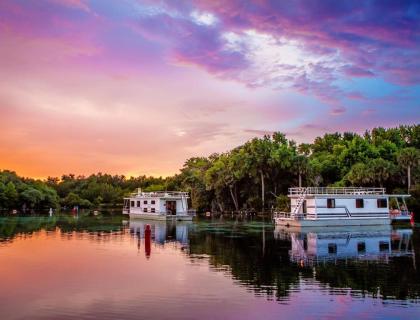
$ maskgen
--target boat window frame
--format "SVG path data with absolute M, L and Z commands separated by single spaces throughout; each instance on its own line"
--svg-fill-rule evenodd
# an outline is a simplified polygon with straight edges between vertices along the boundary
M 330 209 L 336 208 L 335 198 L 327 198 L 327 208 Z
M 148 209 L 147 208 L 143 208 L 143 212 L 147 213 L 148 211 Z
M 152 207 L 151 209 L 151 213 L 156 213 L 155 208 Z
M 151 200 L 151 204 L 155 204 L 156 203 L 155 200 Z
M 366 253 L 366 242 L 364 241 L 359 241 L 357 244 L 357 250 L 359 254 L 362 253 Z
M 141 201 L 138 200 L 137 203 L 137 207 L 141 207 Z
M 338 247 L 336 243 L 328 243 L 328 254 L 331 255 L 336 255 L 337 253 L 337 247 Z M 333 250 L 330 250 L 331 249 Z
M 135 201 L 134 200 L 130 200 L 130 205 L 131 207 L 135 207 Z
M 144 199 L 143 204 L 147 204 L 146 205 L 149 203 L 147 202 L 149 201 L 145 200 Z
M 386 198 L 378 198 L 377 201 L 377 208 L 388 208 L 388 199 Z
M 355 199 L 355 203 L 356 209 L 357 207 L 359 209 L 364 208 L 364 199 L 362 198 L 357 198 Z M 361 202 L 361 206 L 360 204 Z
M 382 252 L 389 252 L 390 250 L 390 243 L 386 241 L 380 241 L 378 245 L 379 247 L 379 251 Z

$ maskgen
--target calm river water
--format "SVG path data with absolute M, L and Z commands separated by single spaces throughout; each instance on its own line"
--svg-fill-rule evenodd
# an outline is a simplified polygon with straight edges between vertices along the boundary
M 201 219 L 191 223 L 178 223 L 129 221 L 121 217 L 76 217 L 63 215 L 51 217 L 0 217 L 0 319 L 281 319 L 420 319 L 420 229 L 402 228 L 339 230 L 310 230 L 304 233 L 276 228 L 267 220 Z

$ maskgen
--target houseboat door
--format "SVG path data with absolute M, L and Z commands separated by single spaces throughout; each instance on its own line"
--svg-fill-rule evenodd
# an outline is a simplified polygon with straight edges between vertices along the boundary
M 167 213 L 172 215 L 176 215 L 176 201 L 166 201 L 166 209 Z

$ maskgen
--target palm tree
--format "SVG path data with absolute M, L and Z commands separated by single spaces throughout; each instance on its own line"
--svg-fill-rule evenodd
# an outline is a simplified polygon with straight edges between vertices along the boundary
M 392 162 L 385 160 L 381 158 L 371 160 L 368 164 L 368 174 L 375 183 L 378 183 L 381 188 L 384 187 L 384 183 L 390 180 L 395 173 L 395 166 Z
M 412 168 L 418 165 L 420 161 L 420 153 L 417 148 L 412 147 L 408 147 L 401 150 L 398 155 L 398 161 L 401 167 L 407 169 L 407 182 L 408 192 L 410 191 L 411 187 L 411 168 Z
M 296 155 L 294 160 L 295 162 L 296 171 L 298 172 L 298 186 L 301 187 L 302 187 L 302 175 L 305 175 L 309 169 L 309 163 L 308 158 L 304 155 Z

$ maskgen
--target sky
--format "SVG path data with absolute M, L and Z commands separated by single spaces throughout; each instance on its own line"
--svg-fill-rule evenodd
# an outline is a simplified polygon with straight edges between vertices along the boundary
M 70 173 L 86 175 L 97 172 L 131 175 L 172 175 L 180 169 L 187 158 L 227 151 L 254 137 L 279 131 L 298 142 L 311 142 L 314 138 L 327 132 L 346 131 L 362 132 L 377 126 L 387 127 L 420 123 L 420 1 L 322 1 L 308 0 L 272 1 L 200 0 L 194 1 L 108 0 L 0 0 L 0 169 L 11 169 L 21 175 L 42 178 Z

